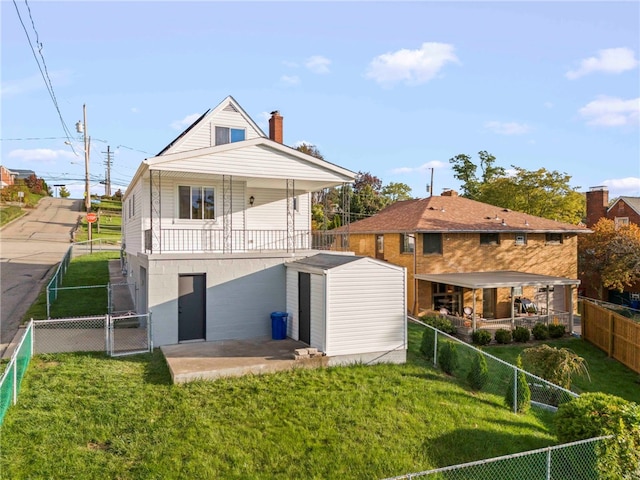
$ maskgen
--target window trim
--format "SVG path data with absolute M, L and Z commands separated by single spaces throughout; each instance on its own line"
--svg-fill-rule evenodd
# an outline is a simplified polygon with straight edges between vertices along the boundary
M 527 234 L 523 232 L 519 232 L 514 235 L 514 245 L 519 246 L 526 246 L 528 241 Z M 519 237 L 522 237 L 522 241 L 520 243 L 518 240 Z
M 443 236 L 441 232 L 434 233 L 428 232 L 426 233 L 422 233 L 422 242 L 423 246 L 422 251 L 423 255 L 443 255 Z M 434 238 L 438 237 L 439 241 L 438 250 L 429 251 L 425 251 L 428 243 L 424 240 L 428 237 Z
M 400 254 L 409 254 L 413 255 L 415 252 L 415 234 L 405 233 L 400 233 Z M 411 244 L 411 250 L 406 248 Z M 407 239 L 412 240 L 408 242 Z
M 212 185 L 182 184 L 176 184 L 176 219 L 181 222 L 218 222 L 218 217 L 217 188 Z M 193 209 L 192 205 L 193 193 L 193 188 L 200 189 L 200 194 L 204 197 L 204 190 L 209 189 L 213 190 L 213 218 L 197 218 L 193 218 Z M 180 192 L 181 187 L 189 188 L 189 218 L 181 217 Z M 203 207 L 202 214 L 204 216 L 205 209 Z
M 496 246 L 500 245 L 500 234 L 497 232 L 480 232 L 479 244 L 482 246 Z M 487 242 L 488 238 L 495 239 L 495 240 L 488 240 Z M 482 240 L 484 235 L 484 241 Z
M 246 128 L 238 128 L 220 125 L 213 125 L 213 142 L 214 146 L 224 145 L 237 142 L 246 140 Z M 222 143 L 218 143 L 218 129 L 227 129 L 227 141 Z M 233 140 L 233 132 L 242 132 L 242 139 L 238 140 Z

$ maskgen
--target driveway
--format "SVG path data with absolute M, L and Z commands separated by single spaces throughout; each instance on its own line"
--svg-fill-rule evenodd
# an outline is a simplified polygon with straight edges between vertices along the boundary
M 81 200 L 75 200 L 45 197 L 41 200 L 36 208 L 29 211 L 26 215 L 6 226 L 0 230 L 0 279 L 2 291 L 0 301 L 0 355 L 16 333 L 23 316 L 33 302 L 70 245 L 70 234 L 80 216 Z

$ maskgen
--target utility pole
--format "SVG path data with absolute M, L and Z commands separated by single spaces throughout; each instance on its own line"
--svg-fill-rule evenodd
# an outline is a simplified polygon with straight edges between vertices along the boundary
M 108 146 L 106 152 L 102 152 L 102 153 L 106 153 L 107 157 L 105 164 L 107 168 L 106 170 L 105 183 L 105 195 L 107 196 L 111 196 L 111 186 L 110 173 L 111 157 L 112 153 L 110 150 L 110 146 Z
M 87 135 L 86 114 L 86 104 L 83 104 L 83 121 L 78 121 L 76 124 L 76 131 L 83 134 L 84 146 L 85 168 L 85 208 L 86 212 L 90 212 L 91 210 L 90 185 L 89 181 L 90 139 Z

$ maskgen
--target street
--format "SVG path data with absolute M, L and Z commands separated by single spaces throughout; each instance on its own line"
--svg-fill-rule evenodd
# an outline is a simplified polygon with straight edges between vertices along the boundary
M 0 230 L 0 279 L 2 292 L 0 299 L 0 355 L 4 351 L 18 330 L 22 317 L 34 301 L 70 245 L 71 232 L 80 216 L 81 200 L 76 200 L 46 197 L 39 202 L 37 208 L 28 211 L 26 215 L 6 226 Z

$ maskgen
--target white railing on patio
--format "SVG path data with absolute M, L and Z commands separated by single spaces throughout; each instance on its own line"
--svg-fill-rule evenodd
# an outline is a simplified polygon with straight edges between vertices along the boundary
M 149 253 L 192 252 L 230 253 L 244 252 L 285 251 L 307 250 L 311 249 L 344 251 L 348 248 L 347 234 L 324 231 L 297 230 L 292 234 L 286 230 L 232 230 L 230 239 L 225 239 L 225 232 L 220 229 L 164 229 L 160 232 L 159 241 L 159 251 L 152 251 L 152 230 L 145 230 L 145 250 Z

